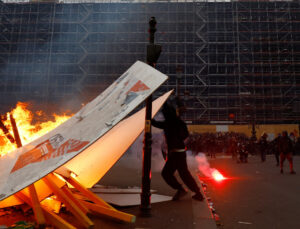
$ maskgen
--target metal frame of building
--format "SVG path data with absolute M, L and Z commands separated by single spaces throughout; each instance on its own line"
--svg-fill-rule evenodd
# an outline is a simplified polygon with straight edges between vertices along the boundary
M 20 100 L 32 100 L 46 105 L 53 104 L 64 107 L 71 106 L 69 101 L 77 101 L 76 107 L 97 95 L 137 60 L 146 60 L 146 52 L 148 20 L 151 16 L 155 16 L 158 22 L 157 27 L 156 42 L 162 44 L 162 53 L 156 68 L 171 77 L 155 97 L 180 84 L 180 95 L 188 108 L 183 119 L 194 124 L 212 124 L 223 123 L 246 124 L 254 122 L 264 124 L 300 123 L 300 1 L 269 1 L 265 0 L 247 1 L 132 1 L 71 1 L 66 3 L 9 1 L 0 4 L 0 79 L 1 113 Z

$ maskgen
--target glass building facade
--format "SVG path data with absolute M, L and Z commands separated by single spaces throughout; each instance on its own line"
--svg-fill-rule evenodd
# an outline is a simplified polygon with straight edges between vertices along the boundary
M 300 1 L 193 1 L 138 1 L 58 2 L 31 2 L 9 1 L 0 3 L 0 113 L 6 112 L 19 101 L 33 101 L 43 108 L 52 112 L 56 109 L 79 109 L 82 103 L 86 103 L 99 94 L 137 60 L 146 61 L 146 47 L 148 43 L 148 21 L 151 16 L 155 16 L 157 21 L 157 30 L 154 41 L 162 45 L 162 53 L 155 68 L 169 76 L 169 80 L 154 94 L 154 98 L 171 89 L 181 89 L 176 91 L 185 103 L 186 111 L 183 117 L 190 124 L 225 123 L 246 124 L 253 121 L 263 124 L 300 123 Z

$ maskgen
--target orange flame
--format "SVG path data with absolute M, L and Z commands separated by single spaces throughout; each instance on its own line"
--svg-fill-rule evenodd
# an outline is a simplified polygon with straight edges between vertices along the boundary
M 8 115 L 11 113 L 16 121 L 20 137 L 23 145 L 28 143 L 47 133 L 64 122 L 69 119 L 72 115 L 65 114 L 61 115 L 53 114 L 52 121 L 38 122 L 33 118 L 36 117 L 39 119 L 47 118 L 43 111 L 38 111 L 33 113 L 28 109 L 29 103 L 18 102 L 15 109 L 10 112 L 5 115 L 5 121 L 3 121 L 4 124 L 8 129 L 11 135 L 13 136 L 13 133 L 10 120 Z M 16 144 L 12 144 L 6 137 L 0 128 L 0 157 L 8 153 L 17 148 Z

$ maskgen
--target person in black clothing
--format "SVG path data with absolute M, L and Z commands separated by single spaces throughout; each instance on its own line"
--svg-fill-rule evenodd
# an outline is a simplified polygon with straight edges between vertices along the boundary
M 272 148 L 273 151 L 276 159 L 276 166 L 279 166 L 279 154 L 280 156 L 279 148 L 280 146 L 279 141 L 280 143 L 281 134 L 277 134 L 279 135 L 271 142 Z
M 173 200 L 178 200 L 187 194 L 187 193 L 180 183 L 179 183 L 174 175 L 175 171 L 177 170 L 182 180 L 191 191 L 195 192 L 194 199 L 201 201 L 204 199 L 197 184 L 193 177 L 190 173 L 187 166 L 186 155 L 186 149 L 184 141 L 189 135 L 186 124 L 177 116 L 176 111 L 169 103 L 165 103 L 162 110 L 165 120 L 161 121 L 152 120 L 152 124 L 153 126 L 164 130 L 164 133 L 167 145 L 168 153 L 166 162 L 162 171 L 162 176 L 168 185 L 177 190 L 176 194 L 174 195 Z
M 243 163 L 247 163 L 248 161 L 248 155 L 249 145 L 246 139 L 244 139 L 239 146 L 239 152 L 240 156 L 239 160 L 240 158 L 239 162 Z
M 268 143 L 267 139 L 268 135 L 265 133 L 263 133 L 258 143 L 260 151 L 261 157 L 261 161 L 264 162 L 266 161 L 266 155 L 268 148 Z
M 290 167 L 290 172 L 291 174 L 295 174 L 295 172 L 293 169 L 293 157 L 292 159 L 294 149 L 293 146 L 292 140 L 289 137 L 286 131 L 283 131 L 282 136 L 279 141 L 280 160 L 280 172 L 283 173 L 283 164 L 286 158 L 288 159 Z

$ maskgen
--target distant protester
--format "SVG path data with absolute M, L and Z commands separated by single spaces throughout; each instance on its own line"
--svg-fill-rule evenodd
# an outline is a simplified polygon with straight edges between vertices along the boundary
M 280 160 L 279 162 L 280 151 L 279 146 L 280 148 L 280 142 L 281 134 L 279 133 L 275 139 L 271 142 L 271 148 L 273 153 L 274 153 L 276 161 L 276 166 L 280 166 L 279 165 Z
M 283 164 L 286 158 L 287 160 L 288 158 L 290 168 L 290 172 L 291 174 L 295 174 L 295 172 L 293 168 L 293 150 L 294 152 L 293 144 L 292 140 L 289 137 L 287 133 L 287 131 L 283 131 L 282 136 L 279 141 L 280 160 L 280 171 L 282 175 L 283 173 Z
M 265 133 L 263 133 L 258 143 L 261 157 L 261 161 L 264 162 L 266 161 L 266 155 L 268 151 L 268 143 L 267 139 L 268 135 Z

